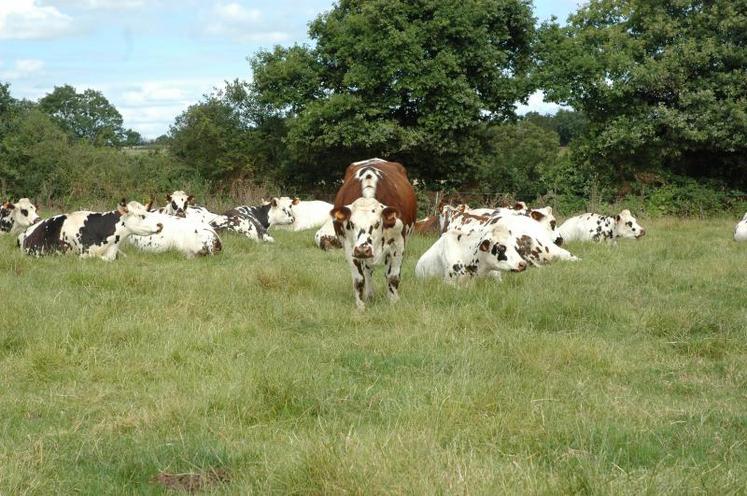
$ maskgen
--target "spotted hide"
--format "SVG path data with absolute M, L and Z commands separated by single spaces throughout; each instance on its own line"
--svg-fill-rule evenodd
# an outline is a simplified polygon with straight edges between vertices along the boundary
M 55 253 L 73 252 L 83 257 L 99 257 L 109 262 L 116 258 L 121 243 L 131 234 L 146 235 L 160 232 L 164 226 L 150 217 L 146 207 L 137 202 L 126 203 L 124 199 L 115 211 L 99 213 L 101 212 L 79 211 L 55 216 L 33 225 L 18 236 L 18 244 L 27 255 L 40 256 Z
M 646 230 L 640 226 L 627 208 L 615 216 L 607 216 L 591 213 L 584 214 L 567 219 L 558 230 L 564 241 L 593 241 L 598 242 L 603 240 L 614 242 L 620 238 L 639 239 L 646 234 Z
M 515 249 L 514 240 L 505 227 L 498 225 L 492 225 L 482 229 L 465 232 L 456 229 L 445 232 L 418 260 L 415 271 L 417 278 L 439 277 L 452 284 L 458 284 L 475 277 L 490 275 L 500 280 L 500 271 L 522 271 L 528 266 Z

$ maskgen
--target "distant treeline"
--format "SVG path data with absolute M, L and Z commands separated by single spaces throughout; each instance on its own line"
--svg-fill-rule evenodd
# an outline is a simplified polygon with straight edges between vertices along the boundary
M 61 86 L 37 102 L 13 99 L 9 85 L 0 85 L 0 187 L 6 196 L 37 196 L 51 200 L 117 196 L 187 189 L 199 195 L 238 195 L 247 189 L 297 193 L 332 191 L 348 162 L 376 156 L 403 162 L 423 190 L 482 192 L 486 198 L 499 195 L 550 201 L 566 210 L 588 208 L 588 202 L 635 201 L 637 207 L 656 213 L 700 214 L 742 208 L 743 191 L 747 188 L 747 14 L 732 2 L 651 2 L 644 0 L 593 0 L 581 6 L 564 27 L 552 21 L 537 26 L 529 4 L 519 0 L 490 0 L 486 2 L 408 2 L 403 0 L 341 1 L 309 25 L 313 46 L 278 47 L 252 55 L 252 83 L 236 80 L 219 87 L 177 117 L 168 134 L 155 140 L 162 147 L 151 150 L 124 148 L 143 143 L 137 132 L 123 128 L 121 116 L 100 92 Z M 554 115 L 515 115 L 515 104 L 539 88 L 550 100 L 567 106 Z

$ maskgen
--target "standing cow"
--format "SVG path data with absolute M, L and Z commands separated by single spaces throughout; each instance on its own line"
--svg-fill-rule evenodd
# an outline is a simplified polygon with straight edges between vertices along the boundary
M 27 254 L 37 256 L 55 253 L 73 252 L 83 257 L 97 256 L 107 261 L 115 260 L 120 245 L 130 234 L 147 235 L 158 233 L 163 229 L 163 225 L 150 217 L 146 207 L 135 201 L 127 203 L 123 198 L 116 210 L 109 212 L 101 212 L 80 211 L 54 216 L 31 226 L 18 236 L 18 245 Z
M 335 206 L 331 213 L 335 232 L 343 246 L 351 271 L 355 293 L 356 305 L 360 311 L 365 309 L 365 301 L 373 295 L 372 273 L 374 265 L 383 263 L 387 266 L 386 275 L 389 299 L 397 302 L 401 267 L 406 237 L 416 221 L 416 198 L 405 169 L 401 164 L 380 159 L 371 159 L 351 164 L 347 169 L 343 184 L 336 195 Z

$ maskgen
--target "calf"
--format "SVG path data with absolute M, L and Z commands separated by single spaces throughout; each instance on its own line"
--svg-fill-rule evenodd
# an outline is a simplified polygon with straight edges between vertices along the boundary
M 146 207 L 139 203 L 122 200 L 116 210 L 104 213 L 85 211 L 80 211 L 51 217 L 31 226 L 18 236 L 18 244 L 27 255 L 39 256 L 54 253 L 74 252 L 83 257 L 97 256 L 109 262 L 116 258 L 120 245 L 130 234 L 147 235 L 158 233 L 163 229 L 163 225 L 150 217 Z
M 629 210 L 625 209 L 615 216 L 605 216 L 592 213 L 587 213 L 567 219 L 558 230 L 564 241 L 600 241 L 604 240 L 615 242 L 619 238 L 639 239 L 646 234 L 645 229 L 640 226 Z
M 27 198 L 21 198 L 18 202 L 14 203 L 8 202 L 3 203 L 0 207 L 0 234 L 7 233 L 15 233 L 32 225 L 40 220 L 36 206 Z
M 220 252 L 222 247 L 221 241 L 218 235 L 210 225 L 191 218 L 178 217 L 157 212 L 148 213 L 149 218 L 162 225 L 163 229 L 158 234 L 144 235 L 133 235 L 128 238 L 129 243 L 142 251 L 159 253 L 170 250 L 175 250 L 181 252 L 188 258 L 192 258 L 196 256 L 203 256 Z
M 384 263 L 387 267 L 386 276 L 389 300 L 394 302 L 399 299 L 398 290 L 401 266 L 405 245 L 405 240 L 403 232 L 404 225 L 396 208 L 386 206 L 374 198 L 358 198 L 350 206 L 336 207 L 332 211 L 334 229 L 344 248 L 346 258 L 350 266 L 354 286 L 356 306 L 360 310 L 365 310 L 365 301 L 373 295 L 372 271 L 375 265 Z
M 500 271 L 522 271 L 528 266 L 515 249 L 512 237 L 504 226 L 493 225 L 488 228 L 465 233 L 459 230 L 448 230 L 421 256 L 416 265 L 416 276 L 420 278 L 435 277 L 443 278 L 447 283 L 457 284 L 474 277 L 490 275 L 500 280 Z
M 747 241 L 747 212 L 745 214 L 741 221 L 737 224 L 735 228 L 734 239 L 736 241 Z

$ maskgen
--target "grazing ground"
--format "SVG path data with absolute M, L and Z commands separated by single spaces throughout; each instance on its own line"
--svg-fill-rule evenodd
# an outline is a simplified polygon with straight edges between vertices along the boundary
M 11 236 L 0 237 L 0 494 L 159 494 L 170 490 L 238 494 L 653 494 L 745 494 L 747 486 L 747 245 L 731 241 L 735 221 L 643 220 L 649 233 L 644 240 L 620 242 L 618 246 L 570 244 L 569 249 L 584 260 L 506 275 L 502 284 L 484 279 L 463 290 L 413 279 L 414 263 L 434 238 L 414 238 L 408 247 L 399 304 L 391 306 L 383 296 L 383 277 L 379 269 L 375 300 L 364 314 L 355 311 L 349 271 L 340 252 L 324 253 L 312 247 L 313 233 L 277 232 L 275 245 L 260 245 L 226 234 L 222 255 L 189 261 L 176 254 L 141 254 L 127 247 L 127 256 L 111 263 L 68 256 L 34 260 L 20 255 Z

